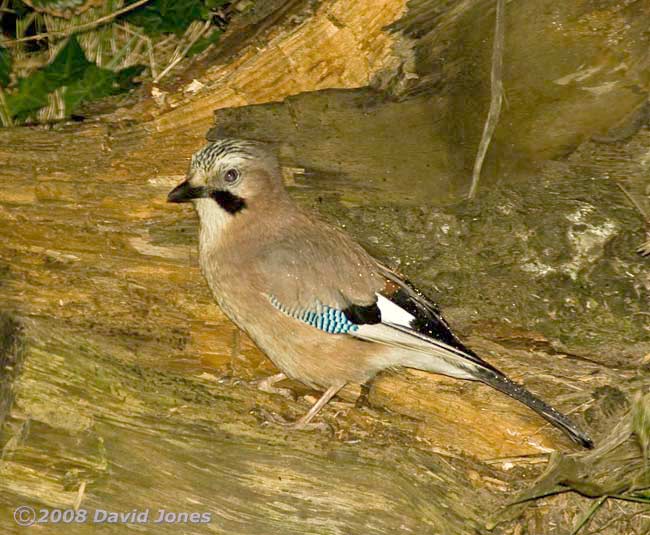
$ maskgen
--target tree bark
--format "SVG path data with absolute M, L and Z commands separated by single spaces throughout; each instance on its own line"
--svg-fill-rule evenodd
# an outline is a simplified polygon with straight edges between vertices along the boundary
M 468 25 L 477 23 L 476 41 L 486 37 L 491 16 L 481 26 L 485 3 L 388 0 L 361 0 L 353 6 L 342 1 L 278 3 L 263 19 L 233 27 L 221 46 L 205 63 L 193 66 L 154 98 L 85 123 L 0 130 L 0 297 L 3 309 L 19 320 L 6 319 L 0 365 L 0 412 L 2 455 L 0 466 L 0 532 L 13 532 L 13 511 L 18 505 L 115 511 L 194 511 L 211 513 L 210 523 L 182 525 L 183 533 L 480 533 L 488 518 L 537 475 L 551 450 L 571 448 L 566 438 L 517 403 L 486 387 L 411 371 L 384 375 L 371 389 L 371 407 L 355 408 L 350 402 L 359 391 L 352 388 L 323 412 L 331 433 L 288 432 L 265 424 L 265 411 L 295 418 L 307 409 L 310 391 L 291 385 L 307 397 L 294 402 L 260 392 L 245 382 L 276 371 L 246 337 L 233 350 L 233 327 L 214 304 L 197 268 L 195 214 L 165 203 L 166 192 L 183 178 L 188 161 L 216 120 L 219 131 L 276 142 L 289 180 L 306 187 L 291 189 L 298 201 L 315 207 L 323 190 L 358 214 L 361 196 L 386 203 L 393 191 L 409 191 L 411 205 L 438 191 L 434 206 L 459 198 L 470 181 L 466 169 L 482 126 L 480 110 L 453 118 L 462 105 L 453 87 L 470 69 L 454 51 Z M 566 351 L 536 331 L 478 322 L 468 340 L 477 352 L 563 410 L 594 406 L 591 391 L 611 385 L 624 396 L 645 384 L 634 367 Z M 563 127 L 559 139 L 542 136 L 539 162 L 606 129 L 646 98 L 621 86 L 608 95 L 619 104 L 604 116 Z M 563 508 L 570 526 L 586 505 L 585 498 L 566 493 L 506 519 L 496 532 L 509 533 L 514 521 L 527 524 L 531 533 L 553 533 L 539 518 Z M 560 102 L 553 94 L 526 123 L 521 93 L 509 97 L 519 131 L 554 122 L 565 101 L 575 102 L 582 117 L 594 112 L 595 102 L 582 103 L 573 92 Z M 505 152 L 519 155 L 533 153 L 531 136 L 524 136 Z M 618 231 L 636 233 L 634 219 L 624 215 Z M 95 532 L 96 525 L 75 525 L 74 533 Z M 453 121 L 468 125 L 477 117 L 462 139 Z M 178 532 L 179 525 L 161 524 L 155 532 Z M 400 239 L 423 240 L 419 227 Z M 497 129 L 498 146 L 507 145 L 506 131 Z M 195 93 L 188 88 L 193 77 L 204 85 Z M 108 529 L 121 534 L 123 525 Z

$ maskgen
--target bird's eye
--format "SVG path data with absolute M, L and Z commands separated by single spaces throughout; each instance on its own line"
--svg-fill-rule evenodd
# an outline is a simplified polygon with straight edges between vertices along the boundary
M 231 184 L 235 182 L 239 179 L 240 174 L 238 170 L 236 169 L 230 169 L 225 173 L 224 178 L 226 182 Z

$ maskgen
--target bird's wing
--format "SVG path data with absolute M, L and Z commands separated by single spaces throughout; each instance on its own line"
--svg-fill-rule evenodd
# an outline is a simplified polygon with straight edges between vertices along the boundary
M 444 374 L 460 378 L 478 380 L 525 404 L 551 423 L 564 431 L 575 442 L 587 448 L 594 447 L 591 438 L 565 416 L 520 385 L 510 380 L 507 376 L 463 345 L 453 333 L 436 305 L 409 283 L 394 272 L 378 263 L 378 270 L 387 282 L 378 296 L 377 305 L 381 314 L 381 322 L 377 324 L 362 325 L 352 334 L 364 339 L 401 346 L 408 350 L 402 353 L 402 365 Z
M 459 378 L 480 381 L 525 404 L 554 425 L 562 429 L 576 442 L 586 447 L 593 447 L 591 439 L 566 417 L 482 359 L 455 336 L 435 304 L 399 275 L 378 263 L 355 244 L 337 234 L 335 238 L 320 242 L 309 235 L 289 244 L 290 248 L 274 247 L 263 264 L 271 270 L 267 282 L 267 297 L 274 306 L 284 313 L 332 335 L 346 335 L 391 347 L 395 350 L 380 355 L 386 359 L 379 367 L 405 366 Z
M 376 261 L 362 248 L 336 229 L 328 227 L 326 233 L 314 231 L 306 221 L 303 227 L 296 225 L 279 241 L 269 243 L 262 255 L 259 270 L 266 274 L 266 295 L 270 302 L 282 312 L 319 329 L 334 334 L 343 334 L 397 348 L 411 354 L 412 366 L 467 379 L 477 379 L 475 368 L 494 369 L 491 365 L 481 359 L 455 336 L 436 305 L 401 277 Z M 409 366 L 408 359 L 401 364 Z M 425 361 L 426 366 L 418 361 Z
M 384 283 L 382 288 L 377 292 L 375 306 L 379 312 L 380 322 L 360 323 L 359 328 L 350 334 L 356 337 L 388 345 L 392 345 L 408 351 L 404 354 L 402 365 L 414 367 L 465 379 L 482 380 L 479 376 L 483 370 L 497 371 L 494 367 L 479 357 L 459 340 L 441 314 L 437 305 L 406 280 L 393 271 L 376 262 L 376 268 Z
M 363 307 L 372 307 L 376 302 L 376 293 L 383 287 L 384 281 L 377 269 L 375 261 L 357 244 L 338 230 L 321 223 L 305 219 L 293 220 L 291 231 L 282 234 L 281 238 L 265 244 L 257 255 L 255 268 L 258 276 L 264 283 L 263 291 L 280 307 L 295 314 L 328 309 L 343 311 L 352 306 L 360 314 Z M 315 225 L 322 225 L 322 228 L 314 229 Z
M 387 311 L 392 310 L 397 316 L 393 319 L 387 316 L 386 321 L 418 333 L 426 338 L 436 340 L 445 344 L 474 358 L 479 358 L 457 338 L 446 321 L 441 314 L 439 307 L 408 281 L 400 276 L 395 272 L 378 263 L 378 270 L 385 279 L 384 287 L 379 295 L 390 302 L 385 304 Z

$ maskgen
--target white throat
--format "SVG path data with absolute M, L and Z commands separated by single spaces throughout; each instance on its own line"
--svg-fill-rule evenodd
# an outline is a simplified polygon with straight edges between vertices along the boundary
M 200 220 L 199 247 L 199 251 L 202 256 L 210 250 L 219 245 L 225 229 L 230 222 L 233 216 L 225 211 L 211 199 L 203 198 L 194 200 L 194 205 Z

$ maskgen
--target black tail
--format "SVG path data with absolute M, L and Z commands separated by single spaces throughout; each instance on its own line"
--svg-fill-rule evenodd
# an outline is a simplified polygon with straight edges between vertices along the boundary
M 380 337 L 374 338 L 357 331 L 354 336 L 400 347 L 412 352 L 409 356 L 419 355 L 420 358 L 400 358 L 399 364 L 436 373 L 441 373 L 455 377 L 480 381 L 517 400 L 529 407 L 549 422 L 563 431 L 575 442 L 587 448 L 593 448 L 593 441 L 569 419 L 524 388 L 511 380 L 493 366 L 479 357 L 476 353 L 462 344 L 449 329 L 445 335 L 446 339 L 441 340 L 438 332 L 435 336 L 432 331 L 424 333 L 399 324 L 386 323 L 390 328 L 413 338 L 413 343 L 396 339 L 389 339 Z M 443 371 L 440 365 L 441 360 L 447 366 L 456 367 L 461 374 L 450 373 L 449 370 Z M 444 321 L 441 316 L 437 316 L 440 322 Z M 424 354 L 430 358 L 421 358 Z M 447 324 L 440 323 L 447 329 Z
M 563 431 L 575 442 L 586 448 L 592 449 L 594 445 L 592 439 L 567 417 L 556 410 L 537 397 L 520 385 L 514 382 L 497 370 L 483 368 L 476 371 L 477 379 L 505 394 L 521 402 L 536 412 L 549 422 Z

